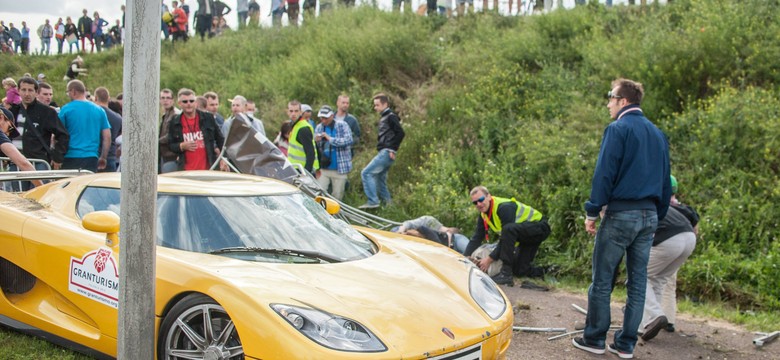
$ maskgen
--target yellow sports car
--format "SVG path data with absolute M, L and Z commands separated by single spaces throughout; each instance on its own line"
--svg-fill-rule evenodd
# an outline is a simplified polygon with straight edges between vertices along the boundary
M 329 214 L 321 205 L 289 184 L 262 177 L 206 171 L 165 174 L 158 177 L 155 302 L 157 359 L 504 359 L 512 334 L 513 315 L 509 301 L 492 280 L 461 255 L 429 241 L 366 228 L 355 228 Z M 119 212 L 120 177 L 118 173 L 81 176 L 49 183 L 21 195 L 0 192 L 0 323 L 99 358 L 116 357 L 119 282 L 118 247 L 106 245 L 106 234 L 85 229 L 111 229 L 111 216 L 87 215 L 97 211 Z

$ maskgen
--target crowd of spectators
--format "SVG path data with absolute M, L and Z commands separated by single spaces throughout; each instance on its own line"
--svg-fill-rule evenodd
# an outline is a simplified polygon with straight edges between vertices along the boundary
M 75 20 L 70 16 L 59 17 L 53 25 L 48 18 L 35 29 L 41 44 L 36 53 L 47 55 L 55 53 L 51 47 L 53 43 L 57 45 L 56 54 L 62 54 L 66 44 L 69 53 L 73 53 L 73 47 L 82 53 L 100 51 L 124 43 L 125 5 L 121 5 L 122 17 L 111 22 L 101 17 L 99 11 L 82 10 L 82 15 Z M 161 39 L 173 41 L 186 41 L 193 35 L 203 40 L 217 36 L 231 30 L 225 17 L 234 10 L 226 2 L 219 0 L 191 0 L 198 9 L 191 8 L 185 0 L 161 0 Z M 338 7 L 347 8 L 355 6 L 355 0 L 272 0 L 268 12 L 273 27 L 281 27 L 286 13 L 288 25 L 293 26 Z M 482 0 L 480 11 L 491 11 L 511 15 L 519 15 L 545 11 L 564 7 L 563 0 L 501 0 Z M 26 21 L 21 21 L 20 27 L 0 21 L 0 51 L 7 54 L 31 54 L 31 30 Z M 415 12 L 421 15 L 462 16 L 475 11 L 474 0 L 418 0 Z M 235 13 L 237 17 L 237 28 L 259 27 L 261 23 L 261 7 L 257 0 L 235 0 Z M 412 12 L 412 0 L 391 0 L 393 11 Z M 585 0 L 575 0 L 575 5 L 583 5 Z M 612 6 L 612 0 L 605 0 L 607 6 Z M 634 4 L 636 0 L 628 0 L 628 4 Z M 647 0 L 639 0 L 644 5 Z

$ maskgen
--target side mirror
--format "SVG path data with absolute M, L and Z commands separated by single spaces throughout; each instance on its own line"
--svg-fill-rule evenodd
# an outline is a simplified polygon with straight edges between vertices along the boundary
M 106 233 L 106 245 L 110 247 L 119 246 L 119 239 L 118 235 L 120 228 L 120 217 L 116 213 L 109 211 L 95 211 L 84 216 L 82 220 L 82 225 L 85 229 L 96 232 Z
M 332 199 L 321 196 L 318 196 L 314 199 L 331 215 L 336 215 L 340 210 L 340 204 L 336 201 Z

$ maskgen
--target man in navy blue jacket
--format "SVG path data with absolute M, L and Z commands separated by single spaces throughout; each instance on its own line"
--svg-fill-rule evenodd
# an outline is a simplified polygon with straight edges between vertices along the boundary
M 616 332 L 613 342 L 607 348 L 621 358 L 633 358 L 633 352 L 637 339 L 637 330 L 643 314 L 647 276 L 647 266 L 654 233 L 659 219 L 664 217 L 669 206 L 671 191 L 668 142 L 664 134 L 644 116 L 639 106 L 644 94 L 642 84 L 626 79 L 618 79 L 613 82 L 607 106 L 614 121 L 605 129 L 593 179 L 590 199 L 585 204 L 587 215 L 585 222 L 586 231 L 596 237 L 592 261 L 593 276 L 588 296 L 588 311 L 583 337 L 573 338 L 573 346 L 595 354 L 604 354 L 606 335 L 610 325 L 610 301 L 614 272 L 625 253 L 628 279 L 627 286 L 627 305 L 625 309 L 622 329 Z M 597 232 L 595 223 L 603 209 L 604 214 Z

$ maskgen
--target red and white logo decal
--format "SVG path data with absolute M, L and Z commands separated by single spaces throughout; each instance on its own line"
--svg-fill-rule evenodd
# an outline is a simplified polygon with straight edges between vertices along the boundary
M 81 258 L 71 257 L 69 273 L 69 290 L 114 308 L 118 308 L 119 280 L 117 262 L 112 255 L 112 250 L 108 248 L 102 248 L 88 253 Z

